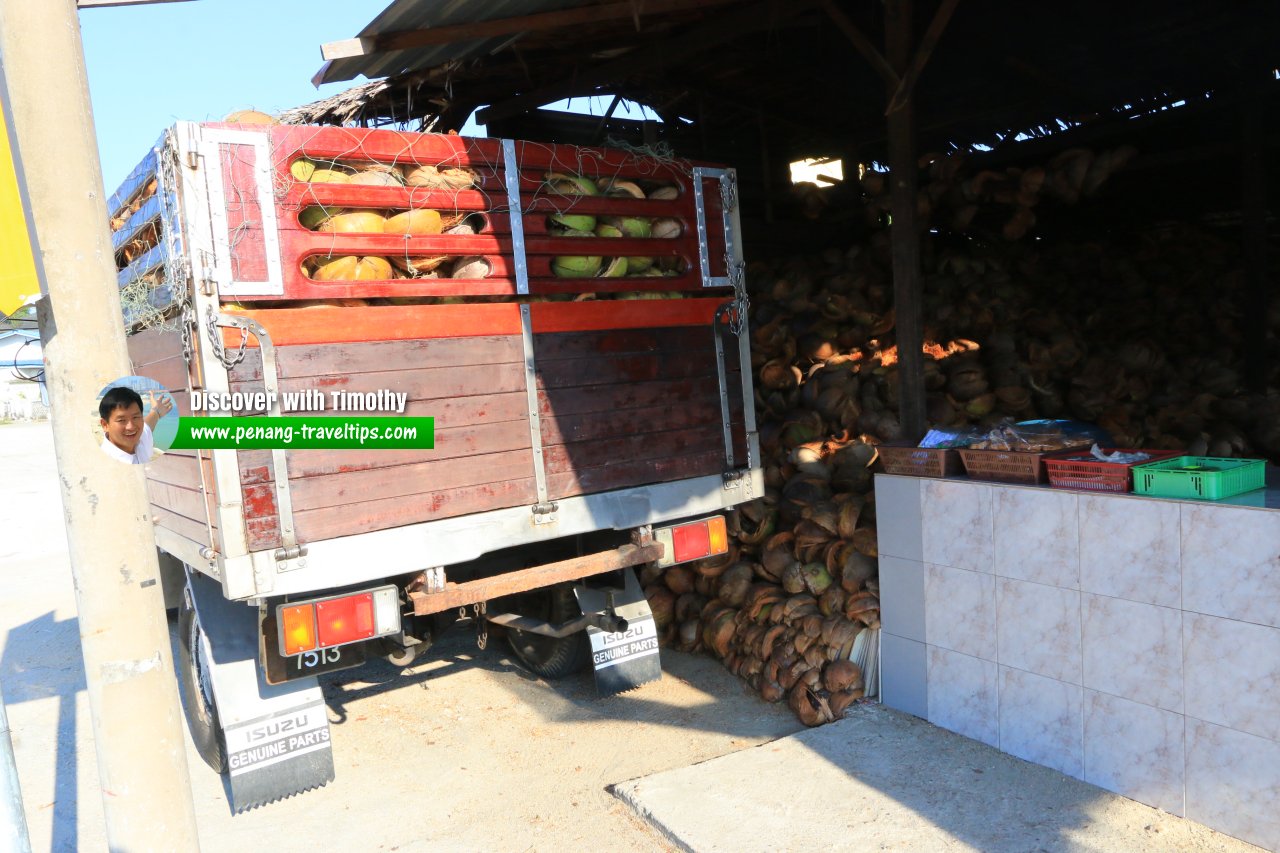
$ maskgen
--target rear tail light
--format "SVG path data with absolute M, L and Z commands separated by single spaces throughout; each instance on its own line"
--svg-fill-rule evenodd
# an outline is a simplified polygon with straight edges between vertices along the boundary
M 286 657 L 322 648 L 328 648 L 397 633 L 401 630 L 399 595 L 395 586 L 386 586 L 372 590 L 300 602 L 290 602 L 277 607 L 281 654 Z
M 668 566 L 727 553 L 728 549 L 728 539 L 725 519 L 721 516 L 714 516 L 709 518 L 654 530 L 654 539 L 664 545 L 664 553 L 657 565 Z

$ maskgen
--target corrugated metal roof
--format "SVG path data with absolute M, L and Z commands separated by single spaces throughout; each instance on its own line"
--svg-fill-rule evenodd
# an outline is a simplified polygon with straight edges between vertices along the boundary
M 486 0 L 482 3 L 477 0 L 395 0 L 357 35 L 362 37 L 516 17 L 589 5 L 583 0 Z M 334 60 L 325 63 L 313 78 L 314 84 L 351 80 L 362 75 L 370 79 L 387 77 L 477 55 L 489 54 L 519 39 L 517 34 L 380 53 Z

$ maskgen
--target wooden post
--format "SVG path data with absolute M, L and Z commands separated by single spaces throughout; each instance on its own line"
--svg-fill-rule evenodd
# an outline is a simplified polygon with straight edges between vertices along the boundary
M 1269 367 L 1266 342 L 1268 316 L 1267 219 L 1265 148 L 1265 109 L 1267 102 L 1267 92 L 1256 84 L 1253 88 L 1254 96 L 1244 99 L 1241 154 L 1241 198 L 1243 257 L 1246 283 L 1239 296 L 1246 369 L 1245 380 L 1249 389 L 1260 392 L 1266 389 Z
M 925 429 L 925 390 L 923 370 L 923 345 L 922 296 L 919 233 L 916 224 L 917 166 L 914 132 L 914 95 L 908 90 L 901 107 L 887 114 L 891 188 L 891 242 L 899 387 L 899 413 L 903 439 L 915 442 L 924 436 Z M 905 74 L 911 60 L 913 33 L 912 0 L 886 0 L 886 59 L 900 78 Z M 898 87 L 890 85 L 887 90 L 889 100 L 894 97 Z

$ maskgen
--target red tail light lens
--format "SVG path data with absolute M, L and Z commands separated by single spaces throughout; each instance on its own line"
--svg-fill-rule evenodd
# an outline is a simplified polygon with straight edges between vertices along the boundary
M 705 557 L 710 554 L 710 538 L 708 528 L 705 522 L 691 524 L 673 528 L 673 549 L 675 562 L 680 563 Z
M 373 596 L 371 592 L 357 595 L 319 602 L 315 604 L 319 643 L 320 647 L 329 647 L 375 636 Z

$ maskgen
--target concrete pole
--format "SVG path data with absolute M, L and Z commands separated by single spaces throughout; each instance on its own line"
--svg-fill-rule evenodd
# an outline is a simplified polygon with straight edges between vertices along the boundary
M 19 168 L 19 184 L 33 219 L 43 299 L 40 324 L 53 427 L 109 849 L 183 851 L 198 849 L 181 716 L 142 466 L 127 466 L 100 452 L 94 431 L 97 392 L 112 381 L 131 372 L 122 326 L 122 315 L 75 0 L 0 0 L 0 72 L 5 80 L 4 105 Z
M 23 806 L 21 791 L 3 697 L 0 694 L 0 842 L 4 843 L 4 849 L 20 853 L 31 853 L 31 846 Z

